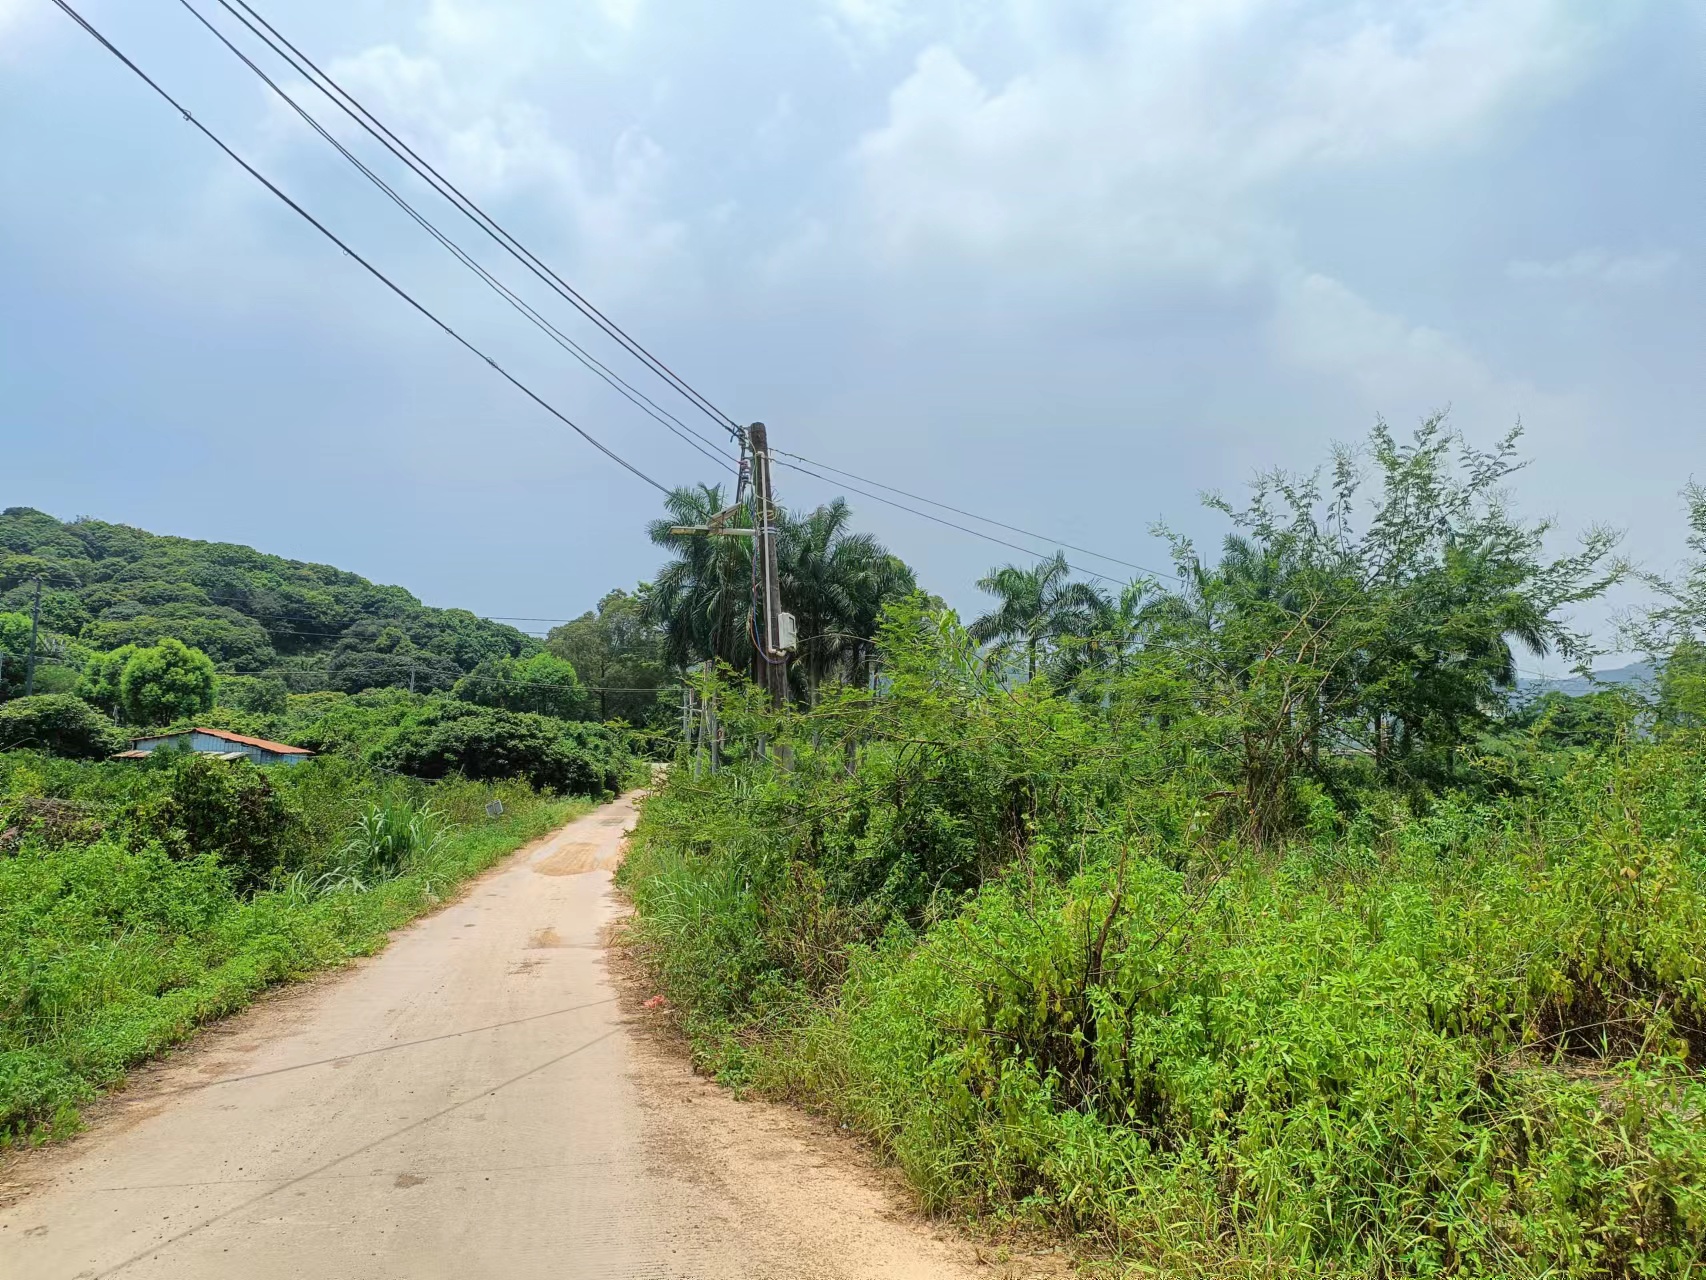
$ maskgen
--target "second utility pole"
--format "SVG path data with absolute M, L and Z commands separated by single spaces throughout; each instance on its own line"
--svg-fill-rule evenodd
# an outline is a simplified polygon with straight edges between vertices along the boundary
M 762 423 L 752 423 L 747 432 L 752 458 L 753 508 L 762 608 L 759 655 L 761 681 L 769 691 L 773 707 L 780 709 L 785 703 L 787 694 L 786 649 L 792 647 L 793 636 L 785 635 L 781 606 L 777 552 L 777 531 L 766 426 Z

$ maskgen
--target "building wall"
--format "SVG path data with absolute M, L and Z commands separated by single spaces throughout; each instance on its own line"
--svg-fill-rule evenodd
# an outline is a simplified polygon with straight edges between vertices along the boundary
M 257 764 L 271 765 L 278 764 L 293 765 L 309 757 L 303 755 L 275 753 L 249 744 L 233 742 L 207 734 L 190 733 L 167 735 L 136 740 L 136 749 L 151 752 L 159 748 L 170 746 L 176 747 L 187 738 L 191 750 L 201 753 L 224 753 L 240 751 Z

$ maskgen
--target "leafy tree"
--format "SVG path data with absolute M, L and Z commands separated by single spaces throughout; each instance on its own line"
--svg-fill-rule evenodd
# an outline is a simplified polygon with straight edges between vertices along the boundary
M 1641 576 L 1658 593 L 1659 601 L 1627 626 L 1632 645 L 1648 654 L 1658 667 L 1657 723 L 1661 729 L 1706 727 L 1706 486 L 1691 482 L 1683 490 L 1690 532 L 1686 541 L 1691 553 L 1680 580 L 1649 573 Z
M 360 639 L 341 642 L 328 659 L 324 671 L 325 684 L 331 689 L 351 693 L 371 689 L 391 687 L 425 693 L 450 690 L 461 676 L 461 670 L 451 658 L 422 651 L 402 637 L 393 647 L 375 649 Z M 382 646 L 387 638 L 379 641 Z
M 147 646 L 169 637 L 208 654 L 218 663 L 245 669 L 270 665 L 277 655 L 263 627 L 231 609 L 189 604 L 146 605 L 127 601 L 109 608 L 83 629 L 82 638 L 96 648 L 107 649 L 128 645 Z
M 1542 746 L 1548 748 L 1583 748 L 1599 746 L 1613 742 L 1634 722 L 1639 708 L 1622 690 L 1602 689 L 1583 695 L 1569 695 L 1557 690 L 1550 690 L 1515 712 L 1510 721 L 1512 727 L 1535 732 Z
M 486 659 L 455 685 L 454 695 L 463 701 L 515 711 L 529 711 L 565 719 L 576 719 L 585 715 L 589 699 L 572 664 L 550 652 L 540 652 L 525 658 Z
M 1034 679 L 1041 665 L 1067 637 L 1088 638 L 1107 615 L 1108 601 L 1090 584 L 1074 581 L 1063 553 L 1059 552 L 1029 569 L 1011 565 L 993 570 L 978 582 L 979 589 L 997 598 L 996 607 L 973 622 L 968 629 L 974 640 L 991 645 L 991 655 L 1001 663 L 1021 658 L 1025 679 Z
M 239 711 L 263 715 L 279 715 L 286 711 L 288 704 L 288 688 L 282 680 L 276 677 L 228 676 L 219 677 L 217 689 L 217 704 Z
M 100 759 L 125 749 L 130 744 L 111 719 L 71 694 L 39 694 L 34 696 L 15 699 L 0 707 L 0 750 L 35 749 L 70 758 Z
M 570 663 L 590 687 L 591 709 L 599 721 L 619 719 L 640 727 L 655 719 L 660 690 L 668 680 L 663 658 L 663 634 L 647 615 L 647 600 L 651 587 L 643 585 L 635 594 L 615 589 L 599 601 L 597 610 L 551 630 L 546 641 L 546 650 Z
M 22 693 L 25 683 L 31 631 L 31 619 L 27 614 L 12 612 L 0 612 L 0 699 L 18 696 Z
M 33 693 L 72 693 L 78 685 L 78 671 L 89 655 L 85 648 L 49 627 L 44 619 L 35 636 L 36 660 Z M 32 632 L 31 616 L 20 612 L 0 612 L 0 700 L 23 695 L 28 686 Z
M 1665 729 L 1687 728 L 1692 729 L 1706 728 L 1706 643 L 1691 638 L 1678 641 L 1665 660 L 1659 672 L 1656 718 L 1659 726 Z
M 214 703 L 216 680 L 214 664 L 205 654 L 168 637 L 155 646 L 137 649 L 125 664 L 120 679 L 121 700 L 127 719 L 137 725 L 161 725 L 208 710 Z
M 78 692 L 82 698 L 117 718 L 123 701 L 121 682 L 125 667 L 138 650 L 136 645 L 127 645 L 120 648 L 94 654 L 84 664 Z
M 1322 491 L 1319 478 L 1276 471 L 1258 478 L 1246 509 L 1210 499 L 1235 525 L 1217 564 L 1208 564 L 1182 537 L 1172 539 L 1181 586 L 1149 604 L 1145 645 L 1170 654 L 1241 759 L 1242 790 L 1252 831 L 1271 832 L 1286 822 L 1295 775 L 1307 771 L 1334 790 L 1333 761 L 1366 758 L 1386 780 L 1451 778 L 1461 746 L 1498 720 L 1516 680 L 1515 645 L 1585 663 L 1592 650 L 1563 620 L 1566 608 L 1598 596 L 1626 571 L 1614 553 L 1618 535 L 1601 527 L 1588 530 L 1577 553 L 1549 559 L 1543 550 L 1549 523 L 1521 521 L 1504 496 L 1505 481 L 1520 468 L 1514 430 L 1490 451 L 1475 450 L 1437 416 L 1422 424 L 1411 443 L 1399 445 L 1382 422 L 1372 431 L 1368 452 L 1380 485 L 1364 527 L 1356 520 L 1362 454 L 1337 450 L 1330 490 Z
M 14 554 L 0 556 L 0 591 L 7 591 L 20 586 L 29 585 L 33 591 L 34 583 L 39 580 L 44 590 L 56 587 L 75 587 L 80 585 L 79 573 L 70 566 L 60 561 L 32 555 Z

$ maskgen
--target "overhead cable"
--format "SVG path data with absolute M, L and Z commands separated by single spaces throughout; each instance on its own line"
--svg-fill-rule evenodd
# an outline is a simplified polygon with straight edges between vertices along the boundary
M 322 123 L 226 36 L 189 0 L 178 0 L 184 8 L 324 140 L 446 250 L 541 331 L 645 413 L 714 462 L 735 470 L 734 458 L 660 407 L 571 339 L 469 254 L 333 135 Z M 287 62 L 291 60 L 267 41 Z M 265 43 L 268 37 L 256 32 Z
M 672 491 L 606 446 L 497 363 L 368 261 L 222 140 L 83 17 L 67 0 L 52 0 L 56 5 L 218 148 L 302 218 L 399 297 L 462 346 L 483 361 L 508 382 L 619 465 L 666 495 Z
M 244 0 L 216 0 L 222 7 L 239 19 L 362 128 L 450 202 L 471 221 L 650 370 L 737 439 L 741 431 L 738 424 L 603 313 L 396 134 Z
M 928 520 L 1031 556 L 1043 554 L 1037 550 L 958 523 L 844 482 L 834 480 L 797 463 L 784 461 L 778 456 L 774 461 L 790 470 L 813 477 L 827 484 L 848 489 L 863 496 Z M 1085 568 L 1068 563 L 1067 568 L 1097 580 L 1103 580 L 1103 576 Z
M 831 472 L 839 476 L 873 485 L 884 490 L 987 524 L 1029 537 L 1054 546 L 1073 551 L 1157 577 L 1179 580 L 1175 574 L 1154 569 L 1041 534 L 914 493 L 801 455 L 783 450 L 772 450 L 774 454 L 791 458 Z

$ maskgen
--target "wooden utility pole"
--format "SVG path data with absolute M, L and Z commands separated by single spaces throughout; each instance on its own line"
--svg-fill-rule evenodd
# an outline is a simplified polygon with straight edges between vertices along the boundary
M 785 703 L 787 694 L 786 649 L 792 646 L 793 637 L 786 634 L 781 606 L 777 549 L 778 539 L 766 426 L 762 423 L 752 423 L 748 429 L 748 440 L 752 455 L 753 507 L 761 605 L 759 661 L 761 681 L 769 691 L 773 707 L 780 709 Z
M 42 583 L 39 575 L 35 580 L 35 588 L 31 627 L 30 644 L 26 670 L 25 697 L 32 696 L 37 653 L 37 638 L 39 627 L 39 615 Z

